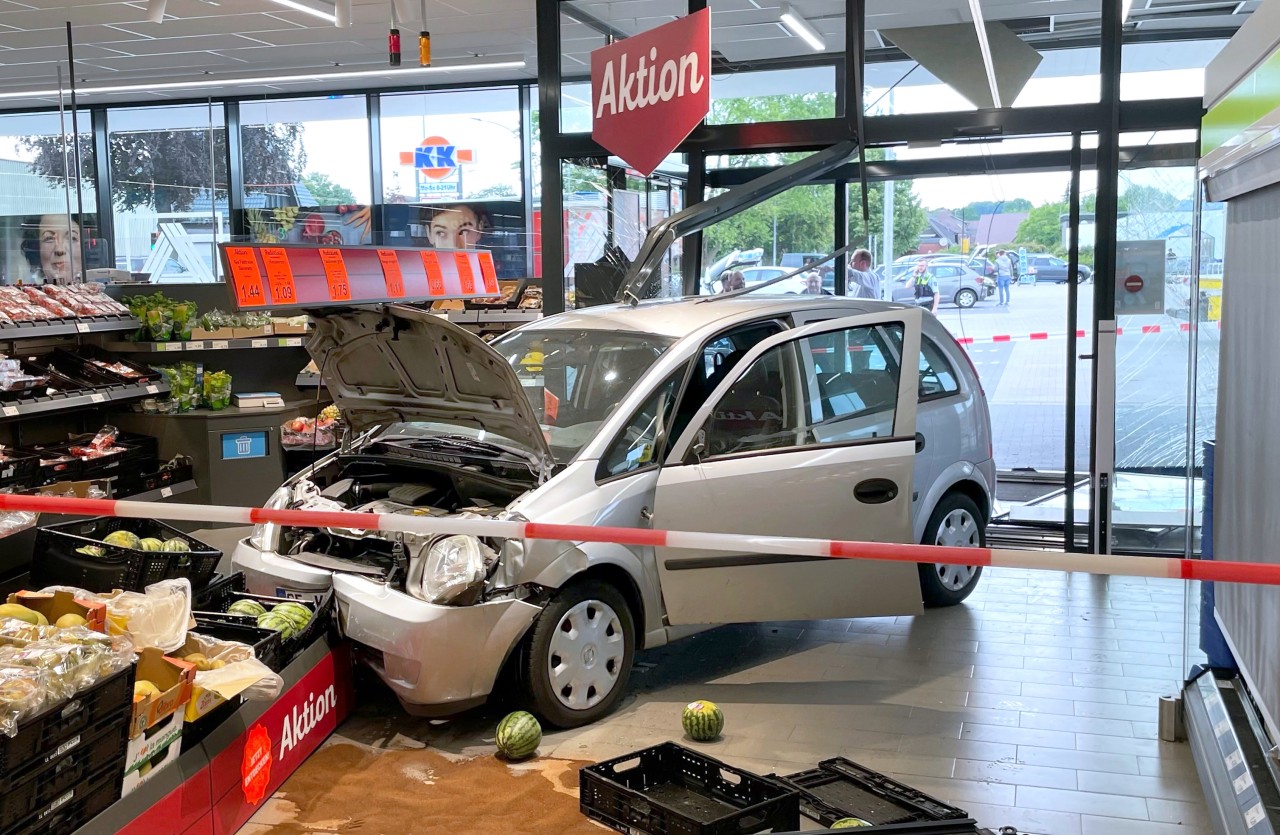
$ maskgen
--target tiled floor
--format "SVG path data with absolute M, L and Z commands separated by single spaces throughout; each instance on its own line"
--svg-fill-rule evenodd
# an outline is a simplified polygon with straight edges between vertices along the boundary
M 615 715 L 591 727 L 546 736 L 541 754 L 599 761 L 668 739 L 680 739 L 680 708 L 695 698 L 711 699 L 723 707 L 727 725 L 721 741 L 698 746 L 719 759 L 763 772 L 791 773 L 834 755 L 847 756 L 966 809 L 985 826 L 1015 825 L 1022 831 L 1052 835 L 1163 835 L 1211 831 L 1187 744 L 1161 743 L 1157 737 L 1157 699 L 1175 691 L 1182 671 L 1183 588 L 1179 582 L 1033 572 L 989 572 L 977 593 L 963 606 L 907 618 L 728 626 L 640 655 L 627 700 Z M 491 733 L 493 717 L 481 714 L 443 725 L 382 716 L 376 723 L 378 735 L 404 734 L 445 749 L 464 750 Z M 369 740 L 370 718 L 357 715 L 341 732 Z

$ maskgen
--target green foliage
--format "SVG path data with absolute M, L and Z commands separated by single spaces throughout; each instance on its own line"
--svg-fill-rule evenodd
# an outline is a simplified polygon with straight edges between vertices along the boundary
M 1062 245 L 1061 216 L 1069 210 L 1066 203 L 1048 203 L 1031 209 L 1026 219 L 1020 223 L 1015 235 L 1015 243 L 1022 245 L 1034 245 L 1045 250 L 1051 250 Z
M 991 200 L 971 202 L 962 208 L 952 210 L 955 215 L 966 220 L 975 220 L 982 215 L 990 214 L 1029 212 L 1033 207 L 1032 203 L 1024 198 L 1015 198 L 1010 200 L 1002 201 Z
M 305 186 L 315 200 L 314 206 L 335 206 L 356 204 L 356 200 L 352 191 L 348 188 L 332 181 L 328 175 L 320 172 L 307 172 L 301 178 L 301 184 Z

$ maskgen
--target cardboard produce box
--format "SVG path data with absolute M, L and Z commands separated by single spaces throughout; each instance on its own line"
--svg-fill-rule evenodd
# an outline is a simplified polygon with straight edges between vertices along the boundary
M 232 329 L 228 328 L 223 328 L 215 330 L 211 330 L 196 326 L 192 328 L 190 339 L 192 341 L 219 339 L 227 339 L 232 338 Z
M 152 647 L 142 649 L 136 668 L 135 681 L 151 681 L 160 691 L 160 695 L 138 695 L 135 691 L 129 737 L 136 739 L 185 706 L 190 699 L 194 682 L 195 670 L 194 666 L 183 661 L 165 656 L 161 650 Z
M 181 741 L 185 720 L 182 712 L 177 712 L 136 738 L 129 740 L 126 753 L 122 796 L 127 795 L 159 771 L 175 762 L 181 752 Z
M 85 619 L 87 628 L 106 634 L 106 607 L 103 603 L 76 599 L 70 592 L 60 591 L 49 593 L 26 591 L 20 591 L 7 597 L 7 602 L 22 605 L 43 615 L 50 624 L 56 625 L 59 618 L 65 615 L 77 615 Z
M 293 317 L 291 318 L 274 318 L 272 321 L 272 328 L 275 335 L 300 335 L 307 334 L 311 328 L 308 317 Z
M 91 488 L 96 486 L 105 495 L 110 495 L 111 487 L 109 480 L 86 480 L 82 481 L 65 481 L 49 484 L 23 493 L 45 496 L 87 498 Z
M 256 338 L 272 336 L 274 332 L 271 324 L 254 327 L 242 327 L 232 328 L 228 331 L 227 329 L 223 329 L 222 334 L 219 338 Z

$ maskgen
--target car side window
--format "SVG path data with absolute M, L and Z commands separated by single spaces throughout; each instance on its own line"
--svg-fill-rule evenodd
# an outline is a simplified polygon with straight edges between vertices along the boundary
M 597 481 L 632 473 L 657 464 L 660 457 L 658 446 L 666 441 L 680 384 L 685 374 L 687 365 L 666 379 L 648 400 L 639 408 L 613 442 L 602 457 L 597 472 Z
M 777 346 L 760 357 L 715 406 L 703 429 L 704 458 L 766 450 L 863 441 L 892 436 L 898 396 L 899 368 L 890 350 L 884 331 L 896 331 L 896 339 L 901 340 L 901 323 L 877 327 L 863 326 L 816 335 Z M 812 373 L 801 384 L 798 369 L 812 367 Z M 811 366 L 803 362 L 804 357 L 812 357 Z
M 919 367 L 919 387 L 918 394 L 921 401 L 950 395 L 959 392 L 959 385 L 954 369 L 939 346 L 931 338 L 923 337 L 921 343 L 921 349 Z

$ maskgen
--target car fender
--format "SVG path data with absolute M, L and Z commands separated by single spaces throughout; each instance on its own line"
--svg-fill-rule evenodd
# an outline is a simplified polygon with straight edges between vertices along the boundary
M 560 589 L 587 571 L 606 567 L 623 571 L 630 578 L 644 611 L 634 613 L 641 645 L 652 645 L 648 635 L 662 631 L 662 605 L 652 548 L 644 547 L 649 553 L 645 560 L 630 547 L 614 543 L 577 542 L 564 544 L 569 546 L 539 572 L 532 582 L 542 587 Z
M 958 483 L 968 481 L 976 483 L 983 491 L 987 498 L 985 507 L 979 508 L 990 517 L 991 507 L 992 485 L 988 484 L 982 468 L 971 462 L 965 461 L 957 461 L 946 467 L 922 497 L 913 527 L 913 542 L 921 542 L 925 528 L 934 509 L 945 493 Z

